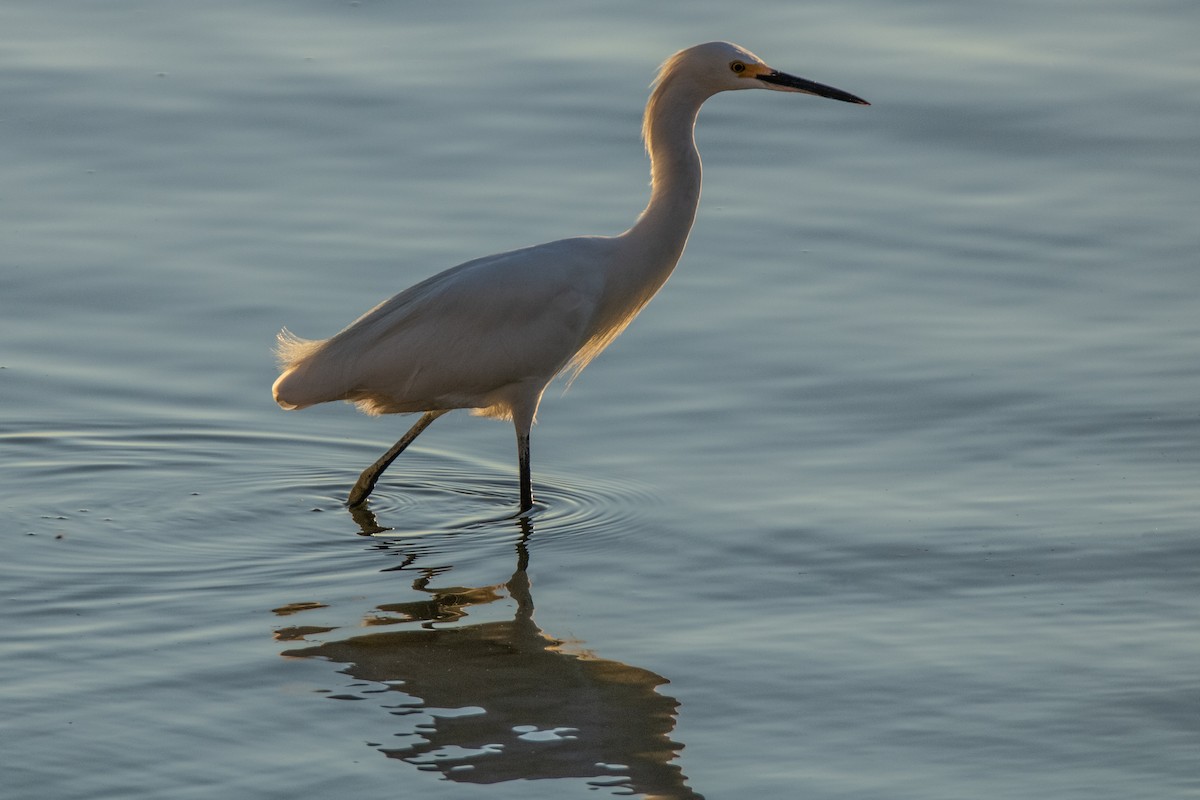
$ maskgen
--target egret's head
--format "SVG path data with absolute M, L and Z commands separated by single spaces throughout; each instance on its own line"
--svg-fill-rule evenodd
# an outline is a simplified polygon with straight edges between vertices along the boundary
M 728 42 L 712 42 L 691 47 L 677 53 L 662 66 L 660 81 L 672 75 L 686 76 L 713 93 L 722 91 L 754 88 L 809 94 L 857 104 L 870 105 L 864 99 L 838 89 L 784 73 L 774 69 L 748 50 Z

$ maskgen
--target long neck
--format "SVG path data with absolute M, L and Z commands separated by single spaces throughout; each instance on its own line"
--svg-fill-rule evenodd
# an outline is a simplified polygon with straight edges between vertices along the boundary
M 683 252 L 697 209 L 701 187 L 701 163 L 694 141 L 693 130 L 699 108 L 709 95 L 666 71 L 652 93 L 645 114 L 644 135 L 651 162 L 652 188 L 649 204 L 632 227 L 611 240 L 617 248 L 613 258 L 606 260 L 604 297 L 586 341 L 573 360 L 576 375 L 622 331 L 667 280 Z
M 702 171 L 700 158 L 694 142 L 694 127 L 699 108 L 709 94 L 676 77 L 668 75 L 655 87 L 646 109 L 644 135 L 651 162 L 652 191 L 649 203 L 635 224 L 621 236 L 631 253 L 637 253 L 629 262 L 636 264 L 636 274 L 629 277 L 652 295 L 669 276 L 683 251 L 696 214 L 701 190 Z

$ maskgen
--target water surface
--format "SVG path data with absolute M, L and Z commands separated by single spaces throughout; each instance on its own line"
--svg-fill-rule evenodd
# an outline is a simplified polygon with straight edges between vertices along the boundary
M 0 112 L 0 275 L 5 634 L 2 740 L 14 798 L 293 797 L 565 798 L 602 796 L 824 798 L 1178 798 L 1198 796 L 1200 613 L 1200 393 L 1196 207 L 1200 198 L 1197 8 L 1187 3 L 783 3 L 393 3 L 5 3 Z M 385 475 L 367 514 L 351 515 L 340 504 L 355 478 L 409 422 L 331 406 L 285 415 L 270 400 L 272 336 L 285 324 L 302 336 L 325 337 L 389 294 L 466 258 L 563 236 L 622 231 L 646 202 L 648 173 L 638 138 L 639 113 L 655 66 L 675 49 L 719 37 L 742 43 L 780 68 L 866 96 L 870 109 L 764 92 L 717 96 L 699 118 L 706 195 L 681 268 L 641 319 L 569 389 L 548 391 L 534 436 L 535 514 L 516 520 L 514 439 L 509 427 L 459 414 L 443 418 Z

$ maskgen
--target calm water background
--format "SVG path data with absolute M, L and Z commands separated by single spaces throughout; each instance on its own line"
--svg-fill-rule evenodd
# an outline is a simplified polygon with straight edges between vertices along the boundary
M 1200 188 L 1200 7 L 1191 1 L 680 3 L 75 2 L 0 5 L 0 473 L 3 521 L 0 751 L 11 798 L 558 798 L 620 795 L 726 798 L 1200 798 L 1200 314 L 1197 310 Z M 303 336 L 325 337 L 395 290 L 470 257 L 563 236 L 623 231 L 648 196 L 638 119 L 654 67 L 677 48 L 718 37 L 743 43 L 780 68 L 862 94 L 872 108 L 762 92 L 717 96 L 700 115 L 706 193 L 687 254 L 662 296 L 568 392 L 548 391 L 534 439 L 534 484 L 544 505 L 525 526 L 507 517 L 516 496 L 512 429 L 458 413 L 438 422 L 389 472 L 365 518 L 339 506 L 354 478 L 408 423 L 332 406 L 286 415 L 270 402 L 272 336 L 285 324 Z

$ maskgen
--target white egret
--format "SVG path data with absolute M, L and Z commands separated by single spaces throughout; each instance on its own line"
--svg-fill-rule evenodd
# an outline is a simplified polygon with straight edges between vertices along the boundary
M 685 248 L 701 193 L 701 162 L 694 141 L 694 126 L 700 106 L 712 95 L 726 90 L 761 89 L 809 94 L 863 105 L 867 102 L 847 92 L 777 71 L 749 51 L 727 42 L 712 42 L 681 50 L 665 62 L 658 73 L 644 115 L 643 135 L 652 166 L 650 202 L 631 228 L 619 235 L 570 238 L 480 258 L 446 270 L 386 300 L 330 339 L 307 341 L 281 330 L 277 351 L 282 370 L 272 389 L 276 402 L 288 411 L 335 400 L 351 401 L 367 414 L 423 412 L 423 416 L 387 453 L 363 472 L 347 499 L 351 507 L 364 503 L 384 470 L 433 420 L 453 409 L 466 408 L 478 415 L 513 421 L 518 439 L 520 511 L 531 509 L 530 432 L 544 389 L 557 375 L 571 368 L 576 375 L 620 334 L 667 280 Z

